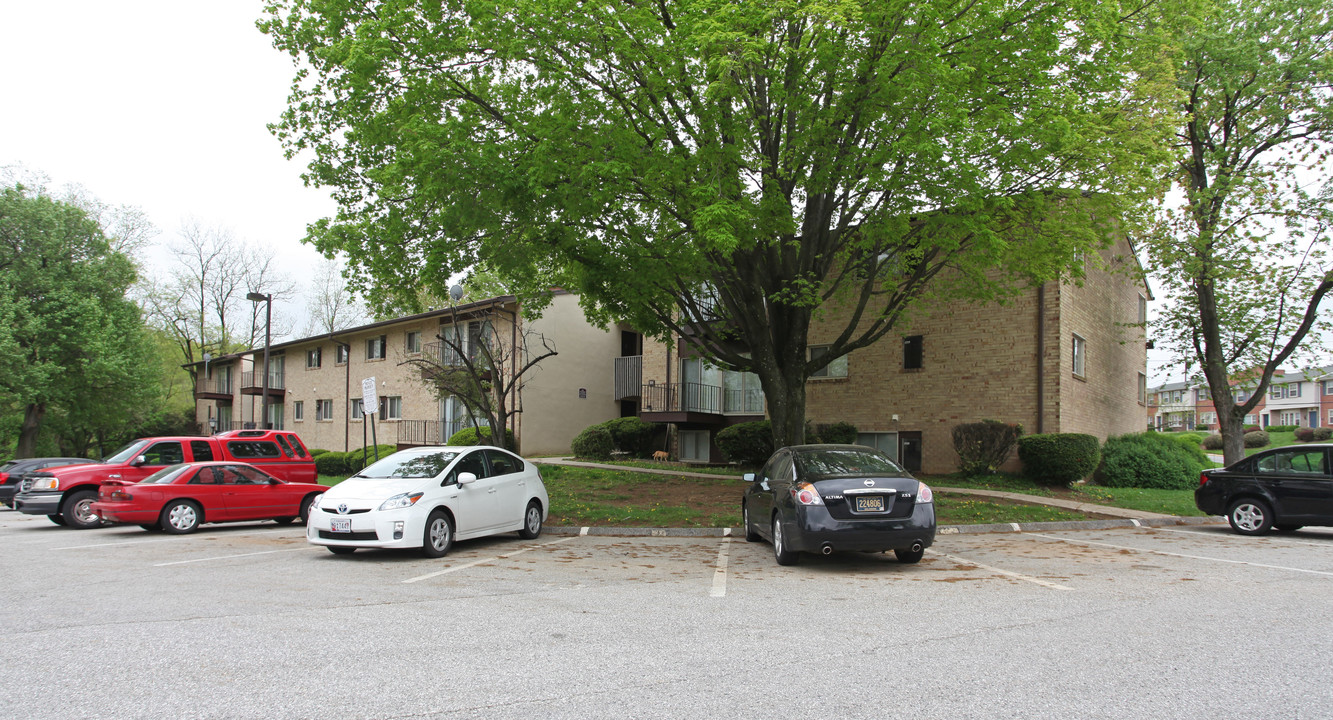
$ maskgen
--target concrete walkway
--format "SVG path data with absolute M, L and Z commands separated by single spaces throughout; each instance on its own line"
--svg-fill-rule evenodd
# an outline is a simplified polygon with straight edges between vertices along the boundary
M 1130 520 L 1157 520 L 1178 519 L 1176 516 L 1063 499 L 992 490 L 932 486 L 935 491 L 992 498 L 1033 505 L 1042 505 L 1110 518 Z M 537 464 L 543 464 L 637 472 L 651 474 L 711 479 L 721 478 L 740 479 L 740 475 L 735 475 L 641 468 L 619 465 L 578 461 L 566 457 L 558 458 L 535 458 L 529 460 Z

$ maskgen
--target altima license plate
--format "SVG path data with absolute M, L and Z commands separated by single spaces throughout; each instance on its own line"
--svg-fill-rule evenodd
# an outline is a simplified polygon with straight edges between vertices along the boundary
M 351 518 L 331 518 L 331 531 L 339 533 L 351 533 Z
M 883 496 L 877 495 L 873 496 L 861 496 L 855 497 L 855 509 L 859 512 L 882 512 L 885 508 Z

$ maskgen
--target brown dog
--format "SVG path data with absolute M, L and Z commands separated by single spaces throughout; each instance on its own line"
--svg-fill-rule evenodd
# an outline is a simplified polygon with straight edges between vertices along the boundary
M 665 461 L 669 460 L 669 453 L 666 451 L 655 451 L 653 454 L 653 459 L 660 461 Z

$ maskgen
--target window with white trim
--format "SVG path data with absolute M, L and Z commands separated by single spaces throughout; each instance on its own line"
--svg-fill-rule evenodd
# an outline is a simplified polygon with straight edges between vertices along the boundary
M 421 352 L 421 333 L 418 331 L 407 331 L 405 341 L 405 352 L 414 354 Z
M 294 422 L 299 422 L 303 421 L 304 417 L 303 401 L 294 401 L 293 406 L 293 418 Z
M 1210 394 L 1208 388 L 1195 388 L 1195 402 L 1207 402 L 1210 398 Z
M 321 399 L 316 401 L 316 421 L 327 421 L 332 420 L 333 416 L 332 411 L 333 407 L 333 403 L 332 399 Z
M 335 346 L 335 363 L 338 365 L 344 365 L 348 363 L 350 351 L 350 346 L 341 344 Z
M 1146 324 L 1147 320 L 1147 297 L 1141 293 L 1138 296 L 1138 324 Z
M 380 416 L 381 420 L 400 420 L 402 417 L 402 400 L 401 396 L 385 396 L 380 399 Z
M 1146 382 L 1146 375 L 1141 372 L 1137 374 L 1138 380 L 1138 402 L 1142 404 L 1146 404 L 1147 393 Z
M 320 368 L 322 364 L 322 348 L 317 347 L 307 350 L 306 355 L 306 367 L 309 369 L 313 369 Z
M 357 421 L 364 419 L 364 403 L 362 399 L 352 399 L 350 407 L 350 420 Z
M 679 434 L 679 452 L 681 461 L 705 462 L 709 461 L 709 431 L 689 431 L 681 430 Z
M 810 377 L 815 378 L 844 378 L 848 376 L 848 356 L 845 354 L 833 360 L 827 365 L 812 373 Z M 830 346 L 823 345 L 809 347 L 809 357 L 812 361 L 821 358 L 827 354 Z
M 1072 338 L 1072 348 L 1073 374 L 1077 377 L 1086 377 L 1086 340 L 1075 333 Z
M 381 335 L 366 340 L 366 360 L 380 360 L 387 358 L 386 347 L 387 335 Z

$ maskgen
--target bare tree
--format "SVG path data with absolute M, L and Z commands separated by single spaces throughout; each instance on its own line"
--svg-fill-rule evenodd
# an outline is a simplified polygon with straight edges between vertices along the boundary
M 340 261 L 333 259 L 324 259 L 317 268 L 306 298 L 308 319 L 303 335 L 309 336 L 324 333 L 331 333 L 366 323 L 368 316 L 364 308 L 349 292 Z
M 467 409 L 474 428 L 485 422 L 490 432 L 491 443 L 513 450 L 506 430 L 512 417 L 522 412 L 521 391 L 543 360 L 558 354 L 553 341 L 540 333 L 518 327 L 519 317 L 515 315 L 510 318 L 516 325 L 508 338 L 490 321 L 469 324 L 456 321 L 437 335 L 437 341 L 418 357 L 400 363 L 420 367 L 423 379 L 435 387 L 440 398 L 456 397 Z

